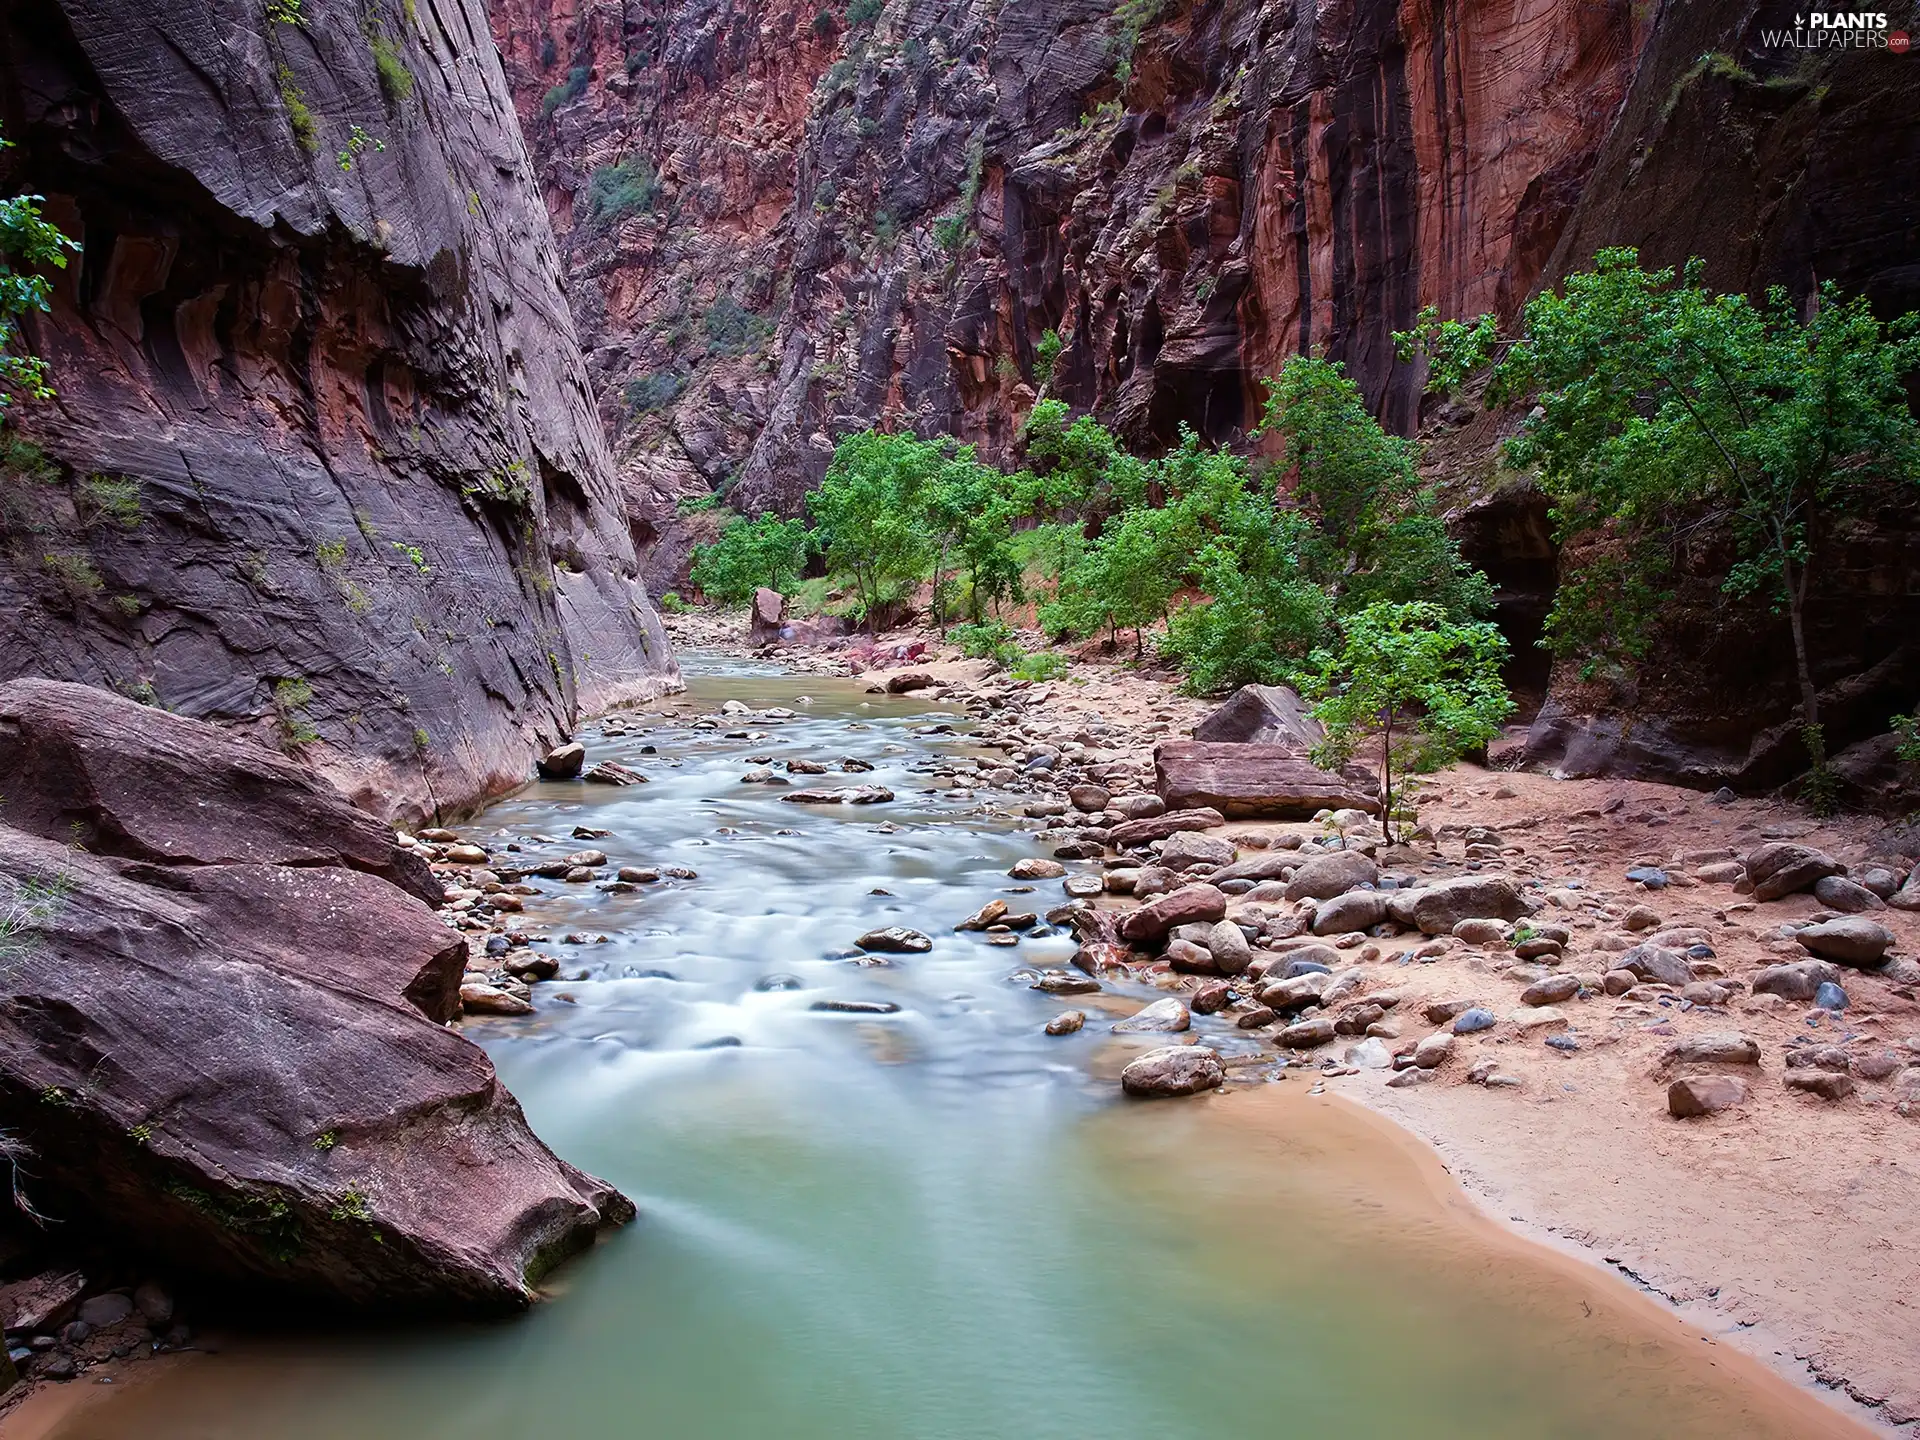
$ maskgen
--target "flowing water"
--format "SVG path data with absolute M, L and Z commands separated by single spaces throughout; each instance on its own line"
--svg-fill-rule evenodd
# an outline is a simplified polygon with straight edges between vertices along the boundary
M 558 1277 L 556 1299 L 514 1323 L 341 1341 L 246 1345 L 181 1363 L 76 1409 L 44 1431 L 65 1440 L 734 1440 L 738 1437 L 873 1437 L 877 1440 L 1163 1440 L 1221 1436 L 1664 1437 L 1753 1440 L 1862 1433 L 1756 1365 L 1698 1337 L 1610 1278 L 1508 1238 L 1477 1217 L 1431 1161 L 1299 1075 L 1199 1101 L 1120 1104 L 1112 1077 L 1122 1052 L 1097 1011 L 1081 1035 L 1049 1040 L 1040 1025 L 1062 1006 L 1008 977 L 1019 965 L 1063 964 L 1073 945 L 1063 935 L 1000 949 L 950 926 L 1013 884 L 1004 873 L 1032 842 L 923 772 L 932 759 L 966 753 L 963 716 L 752 663 L 687 659 L 693 705 L 638 734 L 589 744 L 650 774 L 640 788 L 539 784 L 464 828 L 491 846 L 597 825 L 613 864 L 686 865 L 699 875 L 617 896 L 573 885 L 537 913 L 574 975 L 543 986 L 537 1017 L 471 1025 L 541 1133 L 561 1154 L 625 1188 L 642 1218 Z M 900 797 L 891 805 L 813 809 L 741 780 L 749 755 L 866 758 L 877 773 L 801 778 L 805 784 L 883 782 Z M 843 958 L 854 936 L 893 923 L 935 936 L 933 953 L 866 968 Z M 730 698 L 799 712 L 742 740 L 690 722 Z M 869 1017 L 813 1010 L 823 998 L 889 1001 L 899 1012 Z M 1041 910 L 1060 899 L 1056 881 L 1009 900 Z M 576 929 L 607 944 L 560 945 Z

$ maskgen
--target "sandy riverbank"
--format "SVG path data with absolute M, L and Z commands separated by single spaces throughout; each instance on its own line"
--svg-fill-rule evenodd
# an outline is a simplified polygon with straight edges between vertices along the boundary
M 1920 1012 L 1909 966 L 1920 949 L 1920 915 L 1880 909 L 1870 917 L 1894 932 L 1906 968 L 1845 976 L 1851 1006 L 1838 1018 L 1777 997 L 1735 993 L 1722 1004 L 1682 1006 L 1677 995 L 1590 996 L 1563 1001 L 1565 1050 L 1510 1025 L 1463 1037 L 1433 1083 L 1395 1090 L 1379 1069 L 1332 1075 L 1351 1040 L 1294 1056 L 1289 1083 L 1318 1084 L 1378 1111 L 1431 1145 L 1459 1181 L 1502 1223 L 1547 1239 L 1667 1299 L 1682 1317 L 1804 1384 L 1819 1384 L 1881 1425 L 1920 1422 L 1920 1250 L 1909 1238 L 1911 1198 L 1920 1191 L 1920 1063 Z M 1629 781 L 1572 781 L 1463 767 L 1433 780 L 1422 816 L 1441 836 L 1434 859 L 1459 864 L 1464 830 L 1481 826 L 1501 837 L 1501 869 L 1545 902 L 1540 918 L 1571 927 L 1565 972 L 1605 970 L 1605 937 L 1700 930 L 1726 977 L 1805 955 L 1777 927 L 1820 910 L 1808 893 L 1756 906 L 1726 883 L 1696 878 L 1687 856 L 1718 850 L 1737 856 L 1783 833 L 1858 866 L 1884 827 L 1860 816 L 1819 824 L 1790 806 L 1752 799 L 1720 804 L 1697 792 Z M 1396 1048 L 1439 1027 L 1421 1017 L 1427 1003 L 1470 1000 L 1507 1016 L 1524 986 L 1505 947 L 1453 944 L 1413 960 L 1414 938 L 1378 941 L 1367 989 L 1395 993 Z M 1131 732 L 1101 759 L 1146 776 L 1153 737 L 1182 737 L 1206 707 L 1176 694 L 1162 677 L 1084 660 L 1035 707 L 1096 715 Z M 1734 1112 L 1684 1122 L 1667 1114 L 1665 1051 L 1679 1039 L 1735 1031 L 1759 1045 L 1761 1065 L 1741 1068 L 1752 1095 Z M 1834 1102 L 1786 1088 L 1782 1078 L 1790 1041 L 1839 1045 L 1859 1061 L 1854 1094 Z M 739 644 L 745 617 L 681 616 L 677 644 Z M 1628 866 L 1664 865 L 1674 883 L 1653 890 L 1625 878 Z M 1490 1060 L 1517 1085 L 1493 1089 L 1466 1079 L 1477 1061 Z M 781 657 L 842 675 L 850 668 L 838 651 Z M 1314 832 L 1316 826 L 1228 825 L 1222 833 Z M 978 687 L 961 672 L 935 671 L 961 701 Z M 916 671 L 942 656 L 936 636 L 884 636 L 930 644 Z M 1262 1107 L 1244 1091 L 1219 1101 L 1223 1112 Z M 1166 973 L 1158 983 L 1182 993 L 1201 982 Z

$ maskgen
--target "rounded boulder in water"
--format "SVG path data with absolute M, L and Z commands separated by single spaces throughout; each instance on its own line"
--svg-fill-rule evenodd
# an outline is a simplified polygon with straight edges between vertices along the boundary
M 1848 997 L 1842 986 L 1827 980 L 1817 986 L 1814 997 L 1815 1006 L 1824 1010 L 1836 1012 L 1846 1009 L 1850 1003 Z
M 1452 1028 L 1454 1034 L 1469 1034 L 1492 1028 L 1497 1022 L 1496 1016 L 1489 1010 L 1482 1007 L 1472 1007 L 1458 1015 L 1454 1020 Z

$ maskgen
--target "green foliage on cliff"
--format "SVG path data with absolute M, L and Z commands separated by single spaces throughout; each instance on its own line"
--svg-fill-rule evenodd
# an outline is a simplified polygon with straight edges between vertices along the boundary
M 1041 336 L 1035 347 L 1033 371 L 1035 379 L 1043 386 L 1050 384 L 1059 355 L 1063 348 L 1063 340 L 1056 330 L 1049 328 Z
M 645 156 L 631 155 L 616 163 L 598 167 L 591 175 L 585 197 L 585 217 L 588 223 L 603 227 L 612 226 L 632 216 L 651 212 L 659 200 L 663 188 L 655 168 Z
M 770 514 L 750 520 L 738 518 L 729 521 L 716 542 L 695 548 L 689 579 L 711 599 L 730 605 L 747 603 L 762 585 L 785 594 L 797 586 L 809 559 L 812 541 L 804 521 L 785 520 Z
M 415 78 L 404 62 L 398 45 L 378 19 L 368 21 L 366 34 L 382 90 L 389 102 L 398 106 L 411 97 L 415 84 Z
M 25 352 L 21 322 L 28 314 L 50 311 L 52 287 L 45 270 L 66 268 L 68 254 L 80 247 L 43 216 L 44 195 L 23 194 L 0 200 L 0 422 L 15 399 L 15 393 L 30 399 L 49 399 L 53 393 L 45 361 Z M 11 148 L 11 143 L 0 137 L 0 149 Z
M 579 98 L 587 89 L 591 73 L 590 66 L 581 65 L 570 68 L 567 79 L 549 90 L 543 98 L 541 110 L 542 119 L 550 119 L 561 106 Z
M 731 295 L 721 294 L 708 306 L 701 318 L 709 353 L 734 358 L 759 348 L 774 332 L 774 324 L 743 306 Z
M 1430 311 L 1400 342 L 1427 348 L 1435 388 L 1455 387 L 1477 372 L 1490 372 L 1489 398 L 1533 403 L 1529 416 L 1505 447 L 1511 464 L 1536 470 L 1553 501 L 1560 539 L 1601 538 L 1617 582 L 1563 585 L 1548 623 L 1548 643 L 1559 652 L 1595 659 L 1635 655 L 1644 649 L 1679 547 L 1701 525 L 1716 527 L 1731 540 L 1733 561 L 1722 582 L 1729 599 L 1760 599 L 1785 618 L 1793 643 L 1804 726 L 1817 726 L 1820 716 L 1803 621 L 1806 599 L 1824 539 L 1879 486 L 1920 485 L 1920 429 L 1908 406 L 1905 381 L 1920 370 L 1920 314 L 1881 324 L 1865 302 L 1824 285 L 1804 312 L 1777 286 L 1762 303 L 1705 287 L 1703 263 L 1646 271 L 1632 248 L 1601 250 L 1593 268 L 1527 304 L 1517 334 L 1504 337 L 1490 317 L 1438 325 Z

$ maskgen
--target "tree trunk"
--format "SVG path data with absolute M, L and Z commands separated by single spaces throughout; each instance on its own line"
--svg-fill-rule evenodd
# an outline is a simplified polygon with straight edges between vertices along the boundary
M 1393 710 L 1390 706 L 1383 711 L 1383 744 L 1381 764 L 1382 829 L 1391 843 L 1394 838 L 1392 814 L 1394 809 L 1391 785 L 1391 746 L 1393 726 Z
M 1790 562 L 1786 574 L 1788 597 L 1788 613 L 1794 647 L 1798 682 L 1801 694 L 1802 724 L 1809 727 L 1819 724 L 1817 694 L 1812 678 L 1804 630 L 1803 609 L 1809 571 L 1808 566 L 1802 565 L 1799 581 L 1795 583 Z

